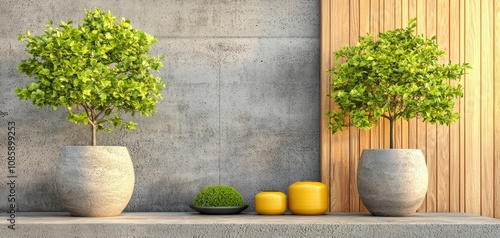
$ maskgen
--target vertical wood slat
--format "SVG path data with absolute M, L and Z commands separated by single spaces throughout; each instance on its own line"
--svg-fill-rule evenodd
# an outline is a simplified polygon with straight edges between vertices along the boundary
M 494 189 L 494 217 L 500 218 L 500 187 L 497 185 L 500 184 L 500 175 L 498 171 L 500 171 L 500 105 L 500 62 L 500 42 L 497 40 L 500 39 L 500 4 L 498 1 L 494 1 L 494 64 L 494 105 L 497 105 L 494 109 L 494 125 L 495 137 L 494 141 L 496 146 L 495 145 L 494 158 L 494 170 L 495 168 L 494 181 L 495 186 Z
M 427 1 L 417 1 L 416 7 L 417 27 L 417 34 L 426 36 L 426 21 L 427 13 L 426 15 Z M 427 161 L 427 125 L 422 122 L 422 120 L 417 120 L 417 132 L 416 136 L 417 141 L 416 148 L 421 149 L 423 153 L 426 158 L 426 163 Z M 427 212 L 427 195 L 423 202 L 421 206 L 418 210 L 420 212 Z M 429 180 L 429 185 L 431 182 Z M 429 172 L 432 173 L 432 171 Z
M 407 144 L 406 146 L 404 146 L 405 142 L 407 143 L 407 138 L 408 138 L 404 132 L 404 120 L 397 120 L 395 123 L 395 148 L 407 148 Z M 394 3 L 394 28 L 401 28 L 402 26 L 402 13 L 403 15 L 402 6 L 402 1 L 400 0 L 396 0 Z
M 391 30 L 395 28 L 394 15 L 394 10 L 395 4 L 394 0 L 381 0 L 381 12 L 383 12 L 381 20 L 381 31 L 386 31 Z M 390 125 L 389 120 L 381 119 L 380 126 L 381 124 L 380 133 L 381 148 L 390 148 Z M 377 34 L 376 32 L 373 34 Z
M 493 181 L 493 154 L 494 150 L 493 141 L 494 132 L 493 117 L 493 78 L 487 75 L 493 75 L 493 43 L 491 40 L 493 36 L 492 19 L 493 21 L 493 0 L 483 0 L 480 7 L 481 25 L 481 50 L 480 54 L 481 64 L 481 123 L 481 195 L 481 214 L 489 217 L 493 216 L 493 188 L 494 190 Z
M 435 208 L 437 212 L 450 211 L 450 127 L 442 125 L 437 125 L 437 141 L 436 145 L 437 157 L 437 167 L 435 168 L 437 172 L 436 190 L 436 201 L 438 201 Z M 437 42 L 440 47 L 440 49 L 450 53 L 450 17 L 449 0 L 438 0 L 436 9 L 437 11 L 437 27 L 436 31 L 437 38 Z M 446 54 L 440 61 L 440 63 L 445 63 L 449 62 L 450 58 L 449 54 Z
M 448 126 L 426 125 L 419 120 L 397 121 L 398 148 L 421 148 L 426 156 L 430 182 L 429 190 L 424 203 L 418 211 L 427 212 L 438 211 L 467 212 L 500 218 L 500 146 L 496 146 L 500 140 L 500 93 L 500 48 L 500 22 L 500 4 L 493 0 L 357 0 L 353 1 L 321 0 L 321 55 L 322 59 L 321 66 L 321 107 L 322 113 L 334 106 L 326 95 L 329 91 L 329 76 L 324 72 L 332 66 L 332 52 L 348 43 L 353 44 L 357 43 L 357 36 L 371 33 L 376 37 L 378 32 L 395 28 L 407 26 L 407 20 L 416 16 L 418 21 L 417 33 L 429 37 L 436 35 L 439 46 L 446 51 L 447 55 L 441 62 L 450 60 L 454 63 L 469 62 L 473 68 L 464 78 L 464 97 L 456 100 L 456 110 L 462 115 L 458 123 Z M 358 158 L 364 148 L 383 148 L 388 146 L 387 136 L 388 126 L 385 122 L 369 131 L 350 129 L 332 136 L 327 128 L 328 120 L 322 117 L 321 128 L 321 179 L 331 187 L 331 211 L 367 211 L 357 195 L 356 178 Z
M 350 180 L 349 173 L 349 130 L 346 130 L 339 132 L 332 136 L 332 144 L 335 145 L 331 150 L 332 159 L 331 161 L 334 174 L 338 175 L 340 176 L 335 176 L 332 182 L 332 188 L 334 192 L 332 201 L 333 209 L 337 211 L 345 212 L 349 212 L 349 185 Z M 332 7 L 338 11 L 336 15 L 332 15 L 332 26 L 335 26 L 337 31 L 332 40 L 332 50 L 335 51 L 343 47 L 344 45 L 349 44 L 349 0 L 339 0 L 335 1 L 332 1 Z
M 412 119 L 408 120 L 408 148 L 417 148 L 417 123 L 416 119 Z M 408 20 L 416 17 L 417 15 L 416 8 L 417 0 L 409 0 L 408 3 L 408 14 L 407 18 L 403 19 L 405 23 L 402 25 L 408 26 L 407 22 Z
M 465 198 L 466 194 L 465 183 L 465 177 L 466 172 L 465 167 L 465 134 L 466 136 L 465 129 L 465 116 L 461 116 L 460 119 L 460 159 L 459 157 L 460 163 L 460 212 L 465 212 Z M 466 49 L 465 32 L 466 27 L 465 20 L 465 0 L 460 0 L 460 61 L 461 63 L 465 62 L 465 47 Z M 464 97 L 460 99 L 460 111 L 461 115 L 465 115 L 465 99 Z M 465 79 L 465 75 L 463 78 Z
M 321 63 L 320 67 L 321 71 L 320 75 L 321 81 L 321 86 L 320 91 L 321 95 L 325 95 L 329 93 L 330 90 L 329 85 L 329 77 L 326 72 L 330 67 L 330 56 L 332 51 L 330 47 L 331 43 L 330 31 L 331 27 L 330 22 L 330 0 L 322 0 L 321 3 L 321 53 Z M 321 158 L 330 158 L 331 133 L 328 129 L 328 121 L 322 118 L 320 126 L 321 139 L 320 146 L 320 152 Z M 322 159 L 320 164 L 321 174 L 321 181 L 331 188 L 331 181 L 330 176 L 334 174 L 330 172 L 331 164 L 330 159 Z M 320 107 L 322 112 L 330 110 L 330 99 L 327 97 L 321 96 L 321 105 Z
M 437 129 L 436 125 L 426 124 L 427 129 L 426 144 L 426 155 L 429 178 L 427 195 L 426 198 L 426 212 L 436 212 L 437 208 L 436 200 L 437 194 L 437 151 L 436 147 L 437 143 Z M 427 0 L 426 11 L 426 18 L 425 33 L 427 37 L 436 36 L 436 0 Z
M 481 148 L 480 141 L 481 137 L 480 133 L 481 129 L 480 106 L 481 102 L 480 93 L 481 71 L 481 51 L 480 46 L 481 42 L 480 35 L 480 1 L 466 1 L 465 10 L 466 17 L 465 21 L 466 25 L 465 44 L 466 44 L 465 55 L 465 61 L 471 64 L 473 68 L 466 77 L 465 82 L 465 93 L 466 97 L 465 102 L 465 142 L 466 146 L 465 151 L 465 191 L 466 195 L 465 202 L 465 212 L 477 214 L 480 214 L 481 210 L 480 206 L 481 192 L 480 188 L 481 180 L 480 168 L 481 166 Z
M 380 31 L 379 25 L 380 25 L 380 1 L 378 0 L 371 0 L 370 3 L 370 33 L 372 33 L 375 39 L 379 36 L 376 33 Z M 370 129 L 371 138 L 370 142 L 371 142 L 370 148 L 381 148 L 380 141 L 380 127 L 379 125 L 375 125 L 372 129 L 371 131 Z
M 360 0 L 359 7 L 359 34 L 363 36 L 370 32 L 370 17 L 371 11 L 370 4 L 370 0 Z M 359 149 L 358 154 L 361 155 L 363 149 L 369 149 L 371 144 L 371 132 L 366 130 L 360 130 Z M 357 211 L 364 212 L 368 212 L 368 211 L 360 199 L 359 200 L 359 210 Z M 359 198 L 359 193 L 357 197 Z M 359 158 L 354 158 L 357 159 Z
M 406 25 L 402 25 L 407 22 L 407 21 L 403 19 L 407 19 L 408 15 L 408 4 L 407 6 L 408 1 L 406 0 L 397 0 L 396 3 L 396 7 L 395 12 L 396 10 L 395 19 L 395 28 L 402 28 L 408 26 Z M 408 148 L 408 122 L 405 120 L 397 120 L 397 125 L 400 129 L 399 133 L 398 134 L 400 138 L 399 139 L 395 139 L 399 141 L 399 144 L 397 148 Z
M 359 129 L 355 128 L 350 128 L 349 155 L 349 175 L 350 179 L 349 184 L 350 202 L 349 207 L 349 211 L 359 211 L 360 200 L 357 188 L 357 176 L 358 159 L 360 155 L 359 152 L 360 139 L 359 134 Z M 349 34 L 349 44 L 351 45 L 357 43 L 359 34 L 359 18 L 360 4 L 359 0 L 352 0 L 348 3 L 350 4 L 349 9 L 349 27 L 350 25 Z
M 451 125 L 449 131 L 449 181 L 449 212 L 460 212 L 460 147 L 460 128 L 463 124 L 459 121 Z M 460 3 L 457 1 L 449 1 L 449 24 L 448 28 L 449 36 L 449 48 L 448 53 L 450 62 L 460 62 L 460 34 L 461 30 L 460 25 Z M 460 106 L 461 104 L 460 99 L 455 99 L 455 111 L 460 112 Z M 438 206 L 438 210 L 443 209 L 442 211 L 446 211 L 445 206 Z M 459 82 L 452 82 L 453 85 L 457 85 Z

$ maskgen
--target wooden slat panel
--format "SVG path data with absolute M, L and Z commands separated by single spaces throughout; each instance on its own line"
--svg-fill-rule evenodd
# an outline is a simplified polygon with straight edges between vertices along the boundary
M 379 18 L 378 25 L 381 32 L 385 31 L 384 24 L 385 16 L 387 13 L 387 11 L 385 9 L 385 0 L 378 0 Z M 373 32 L 375 34 L 379 32 Z
M 403 120 L 397 120 L 395 123 L 395 148 L 407 148 L 407 144 L 406 146 L 404 146 L 405 141 L 407 143 L 407 138 L 408 140 L 407 134 L 404 133 L 403 122 Z M 402 26 L 402 0 L 395 0 L 394 5 L 394 28 L 401 28 Z
M 402 16 L 403 12 L 402 5 L 402 0 L 395 0 L 394 15 L 395 28 L 401 28 L 402 26 Z
M 481 147 L 480 143 L 481 119 L 480 115 L 481 111 L 480 105 L 481 103 L 480 91 L 481 75 L 481 51 L 480 47 L 481 41 L 480 37 L 481 33 L 480 23 L 481 19 L 480 6 L 480 1 L 466 1 L 465 12 L 466 16 L 466 41 L 465 58 L 466 62 L 470 63 L 473 68 L 466 77 L 465 84 L 465 141 L 465 191 L 466 195 L 465 204 L 465 211 L 469 213 L 480 214 L 481 210 L 481 191 L 480 187 L 481 183 Z
M 372 33 L 376 38 L 379 32 L 407 26 L 407 19 L 417 17 L 418 28 L 415 33 L 429 37 L 437 35 L 438 45 L 448 53 L 441 63 L 450 60 L 454 63 L 469 62 L 473 68 L 463 79 L 464 87 L 464 97 L 456 100 L 455 109 L 462 115 L 458 122 L 449 126 L 427 125 L 420 120 L 396 121 L 397 148 L 421 148 L 425 154 L 429 171 L 429 187 L 427 196 L 419 211 L 467 212 L 500 218 L 500 145 L 500 108 L 495 106 L 500 104 L 500 23 L 500 3 L 494 0 L 341 0 L 321 0 L 321 71 L 321 107 L 322 113 L 335 106 L 326 96 L 329 92 L 329 76 L 325 73 L 333 64 L 331 53 L 348 43 L 352 45 L 357 43 L 357 36 Z M 356 178 L 358 158 L 364 148 L 387 148 L 389 144 L 388 138 L 389 124 L 384 121 L 369 131 L 365 131 L 352 128 L 332 136 L 327 128 L 328 120 L 322 117 L 321 126 L 321 178 L 331 189 L 331 211 L 366 211 L 357 193 Z
M 367 35 L 370 31 L 370 0 L 360 0 L 359 7 L 359 35 L 363 36 Z M 371 132 L 367 130 L 360 130 L 359 139 L 360 144 L 359 145 L 359 155 L 361 155 L 363 149 L 369 149 L 371 142 Z M 362 212 L 366 212 L 368 211 L 360 199 L 359 201 L 359 209 L 358 211 Z
M 494 1 L 494 42 L 494 87 L 495 101 L 494 105 L 497 105 L 494 109 L 495 113 L 494 117 L 495 133 L 495 143 L 494 166 L 495 170 L 494 179 L 495 188 L 494 189 L 495 193 L 494 201 L 494 217 L 500 218 L 500 155 L 500 89 L 500 41 L 499 43 L 500 35 L 500 1 Z
M 494 130 L 493 123 L 493 97 L 494 99 L 493 90 L 493 43 L 491 39 L 493 39 L 493 0 L 482 0 L 481 3 L 481 53 L 480 57 L 481 61 L 481 133 L 481 205 L 481 214 L 489 217 L 493 216 L 493 165 L 493 154 L 494 150 L 493 145 Z
M 335 176 L 339 173 L 335 173 L 334 169 L 333 154 L 334 147 L 332 146 L 333 144 L 332 136 L 330 133 L 330 147 L 328 156 L 330 164 L 328 170 L 330 174 L 329 178 L 330 190 L 330 210 L 334 212 L 334 206 L 338 200 L 337 195 L 335 195 L 339 192 L 335 190 L 336 186 L 333 182 L 335 178 Z M 332 53 L 334 50 L 334 38 L 336 34 L 339 34 L 339 32 L 331 30 L 329 35 L 330 41 L 330 49 Z M 335 25 L 333 14 L 329 14 L 329 24 L 332 29 Z M 330 12 L 334 12 L 336 9 L 334 5 L 332 0 L 328 0 L 329 4 Z M 333 56 L 330 54 L 329 59 L 330 64 L 329 67 L 330 68 L 333 66 L 334 62 Z M 329 109 L 331 110 L 333 106 L 333 100 L 330 100 Z M 340 206 L 336 206 L 339 208 L 340 210 Z
M 349 184 L 350 201 L 349 211 L 354 212 L 359 211 L 360 200 L 357 188 L 357 173 L 359 153 L 359 144 L 360 146 L 359 136 L 360 130 L 354 127 L 350 127 L 349 152 L 349 175 L 350 179 Z M 360 3 L 359 0 L 351 0 L 349 8 L 349 19 L 350 17 L 349 26 L 350 26 L 349 43 L 350 45 L 354 45 L 358 42 L 359 32 Z
M 383 16 L 382 21 L 383 19 L 383 27 L 382 31 L 386 31 L 391 30 L 395 28 L 395 9 L 396 3 L 395 5 L 395 0 L 385 0 L 382 5 L 383 5 L 382 12 L 384 13 Z
M 449 211 L 450 190 L 449 186 L 450 178 L 450 135 L 448 126 L 438 125 L 437 130 L 437 143 L 436 148 L 437 154 L 437 168 L 436 166 L 437 178 L 436 211 L 441 212 Z M 437 0 L 437 42 L 441 49 L 446 52 L 450 51 L 449 47 L 450 39 L 449 4 L 449 0 Z M 445 54 L 447 55 L 440 60 L 440 63 L 445 63 L 449 62 L 449 54 Z
M 383 14 L 381 20 L 382 24 L 381 31 L 386 31 L 395 29 L 394 13 L 395 7 L 395 0 L 386 0 L 381 2 L 381 7 Z M 381 119 L 380 138 L 381 148 L 390 148 L 390 122 L 386 119 Z
M 370 33 L 373 34 L 374 38 L 378 38 L 378 32 L 380 32 L 380 11 L 381 13 L 380 6 L 380 0 L 371 0 L 370 5 Z M 371 135 L 371 137 L 370 144 L 371 142 L 370 148 L 380 148 L 380 131 L 381 129 L 379 125 L 375 125 L 370 131 Z
M 321 122 L 320 128 L 321 130 L 321 142 L 320 146 L 321 162 L 321 181 L 331 188 L 330 180 L 331 182 L 330 176 L 334 174 L 330 172 L 330 160 L 331 133 L 328 129 L 328 119 L 322 115 L 323 112 L 330 110 L 330 98 L 325 96 L 329 93 L 330 89 L 329 85 L 329 77 L 326 72 L 331 66 L 331 61 L 330 63 L 332 49 L 330 48 L 331 42 L 330 31 L 331 33 L 330 17 L 331 15 L 330 0 L 322 0 L 321 3 L 321 71 L 320 75 L 321 77 L 321 87 L 320 91 L 321 95 L 321 116 L 320 114 Z
M 417 34 L 426 36 L 426 17 L 427 17 L 426 13 L 427 1 L 417 1 L 416 7 L 417 25 Z M 427 161 L 427 125 L 422 122 L 422 120 L 417 120 L 417 148 L 422 150 L 423 153 Z M 427 195 L 418 211 L 421 212 L 427 212 Z M 432 171 L 429 172 L 432 173 Z M 430 180 L 429 183 L 430 185 Z M 429 194 L 429 189 L 428 192 Z
M 429 178 L 428 190 L 426 200 L 427 204 L 426 211 L 429 212 L 436 212 L 437 180 L 437 151 L 436 147 L 437 143 L 437 129 L 436 125 L 427 124 L 426 149 L 426 155 Z M 436 36 L 436 0 L 427 0 L 426 15 L 426 35 L 428 38 Z
M 417 121 L 414 117 L 413 119 L 408 120 L 408 148 L 412 148 L 413 149 L 417 148 Z M 417 0 L 409 0 L 408 3 L 408 18 L 405 19 L 405 24 L 403 25 L 407 26 L 407 22 L 408 20 L 416 17 L 417 15 L 416 8 L 417 10 Z
M 399 28 L 403 28 L 407 27 L 408 15 L 408 0 L 401 0 L 401 4 L 400 8 L 397 8 L 396 11 L 400 11 L 401 13 L 400 15 L 396 17 L 397 25 L 395 26 Z M 409 124 L 407 120 L 401 120 L 401 148 L 409 148 Z
M 343 131 L 339 132 L 332 136 L 332 145 L 334 145 L 331 150 L 331 154 L 332 158 L 331 163 L 335 175 L 333 180 L 332 187 L 333 191 L 335 191 L 332 201 L 332 211 L 337 212 L 349 212 L 349 184 L 350 180 L 349 175 L 349 129 Z M 335 9 L 337 13 L 332 16 L 333 24 L 338 33 L 334 35 L 332 44 L 334 51 L 341 48 L 345 45 L 349 43 L 349 0 L 339 0 L 331 2 L 334 10 Z
M 460 212 L 465 212 L 465 167 L 465 122 L 465 97 L 460 99 L 460 111 L 461 115 L 460 122 Z M 465 34 L 466 27 L 465 16 L 465 0 L 460 0 L 460 61 L 461 63 L 465 62 L 465 48 L 466 43 Z M 464 80 L 464 88 L 465 86 L 465 80 Z M 463 79 L 465 79 L 464 75 Z
M 460 127 L 461 125 L 460 120 L 456 123 L 450 125 L 450 131 L 449 135 L 450 139 L 449 148 L 450 157 L 449 176 L 449 204 L 450 212 L 460 212 L 460 139 Z M 446 52 L 449 54 L 449 58 L 452 62 L 456 63 L 460 62 L 460 30 L 461 32 L 460 23 L 460 2 L 453 0 L 449 2 L 450 13 L 449 28 L 449 50 Z M 460 99 L 455 99 L 455 111 L 460 111 Z M 451 84 L 456 85 L 459 83 L 455 81 Z M 438 206 L 439 211 L 444 206 Z M 441 200 L 441 197 L 437 198 Z

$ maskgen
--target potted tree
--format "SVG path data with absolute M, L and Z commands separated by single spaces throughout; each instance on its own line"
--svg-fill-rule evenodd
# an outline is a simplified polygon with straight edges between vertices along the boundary
M 111 128 L 135 129 L 137 123 L 124 121 L 122 114 L 141 115 L 147 116 L 155 114 L 155 105 L 162 97 L 160 92 L 165 85 L 161 78 L 153 75 L 152 70 L 158 71 L 163 65 L 161 61 L 163 57 L 148 57 L 150 46 L 158 40 L 152 36 L 132 27 L 129 20 L 123 19 L 119 21 L 109 11 L 105 14 L 96 7 L 94 11 L 87 10 L 82 23 L 76 27 L 72 26 L 72 22 L 61 22 L 60 27 L 54 27 L 52 21 L 46 25 L 44 33 L 40 35 L 33 35 L 28 31 L 17 40 L 28 42 L 25 51 L 32 56 L 21 61 L 18 67 L 19 71 L 35 78 L 36 81 L 21 88 L 17 86 L 15 93 L 20 99 L 31 100 L 36 107 L 52 106 L 55 110 L 60 107 L 68 108 L 68 120 L 74 123 L 88 125 L 91 132 L 91 146 L 68 146 L 63 149 L 58 162 L 56 176 L 56 186 L 61 202 L 74 216 L 112 216 L 120 214 L 126 206 L 132 195 L 134 184 L 134 176 L 133 165 L 126 147 L 110 146 L 97 146 L 97 131 L 111 132 Z
M 420 150 L 410 149 L 394 149 L 394 122 L 399 119 L 421 118 L 424 122 L 446 124 L 454 123 L 460 117 L 459 113 L 453 112 L 455 98 L 463 96 L 463 89 L 460 83 L 455 85 L 449 84 L 449 80 L 458 80 L 470 66 L 466 63 L 462 64 L 441 64 L 437 61 L 446 53 L 438 48 L 435 37 L 427 39 L 414 33 L 416 26 L 416 19 L 411 19 L 407 28 L 391 30 L 380 34 L 376 41 L 371 34 L 360 38 L 357 45 L 344 47 L 334 53 L 336 60 L 343 58 L 346 62 L 338 63 L 328 71 L 332 76 L 330 96 L 338 107 L 324 114 L 330 119 L 329 128 L 334 133 L 347 126 L 354 126 L 361 129 L 369 129 L 383 118 L 390 122 L 390 150 L 364 150 L 359 161 L 357 178 L 359 195 L 367 208 L 373 215 L 400 216 L 408 216 L 413 214 L 421 204 L 427 191 L 428 176 L 424 156 Z

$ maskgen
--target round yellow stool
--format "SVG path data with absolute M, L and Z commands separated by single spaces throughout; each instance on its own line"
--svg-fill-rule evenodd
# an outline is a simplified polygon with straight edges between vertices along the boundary
M 327 212 L 329 204 L 328 197 L 328 187 L 324 183 L 313 181 L 299 181 L 290 185 L 288 189 L 288 204 L 290 212 L 295 215 L 321 215 Z
M 255 199 L 255 208 L 257 213 L 261 215 L 283 215 L 286 211 L 287 205 L 287 201 L 286 196 L 284 193 L 277 191 L 263 191 L 256 194 Z

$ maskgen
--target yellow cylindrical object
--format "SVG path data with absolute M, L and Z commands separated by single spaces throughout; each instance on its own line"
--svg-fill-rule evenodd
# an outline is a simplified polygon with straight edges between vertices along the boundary
M 324 183 L 313 181 L 299 181 L 290 185 L 288 189 L 288 204 L 290 212 L 295 215 L 321 215 L 327 212 L 329 204 L 328 197 L 328 187 Z
M 285 194 L 279 191 L 263 191 L 256 194 L 255 199 L 255 208 L 257 213 L 263 215 L 281 215 L 285 213 L 287 208 L 287 199 Z

